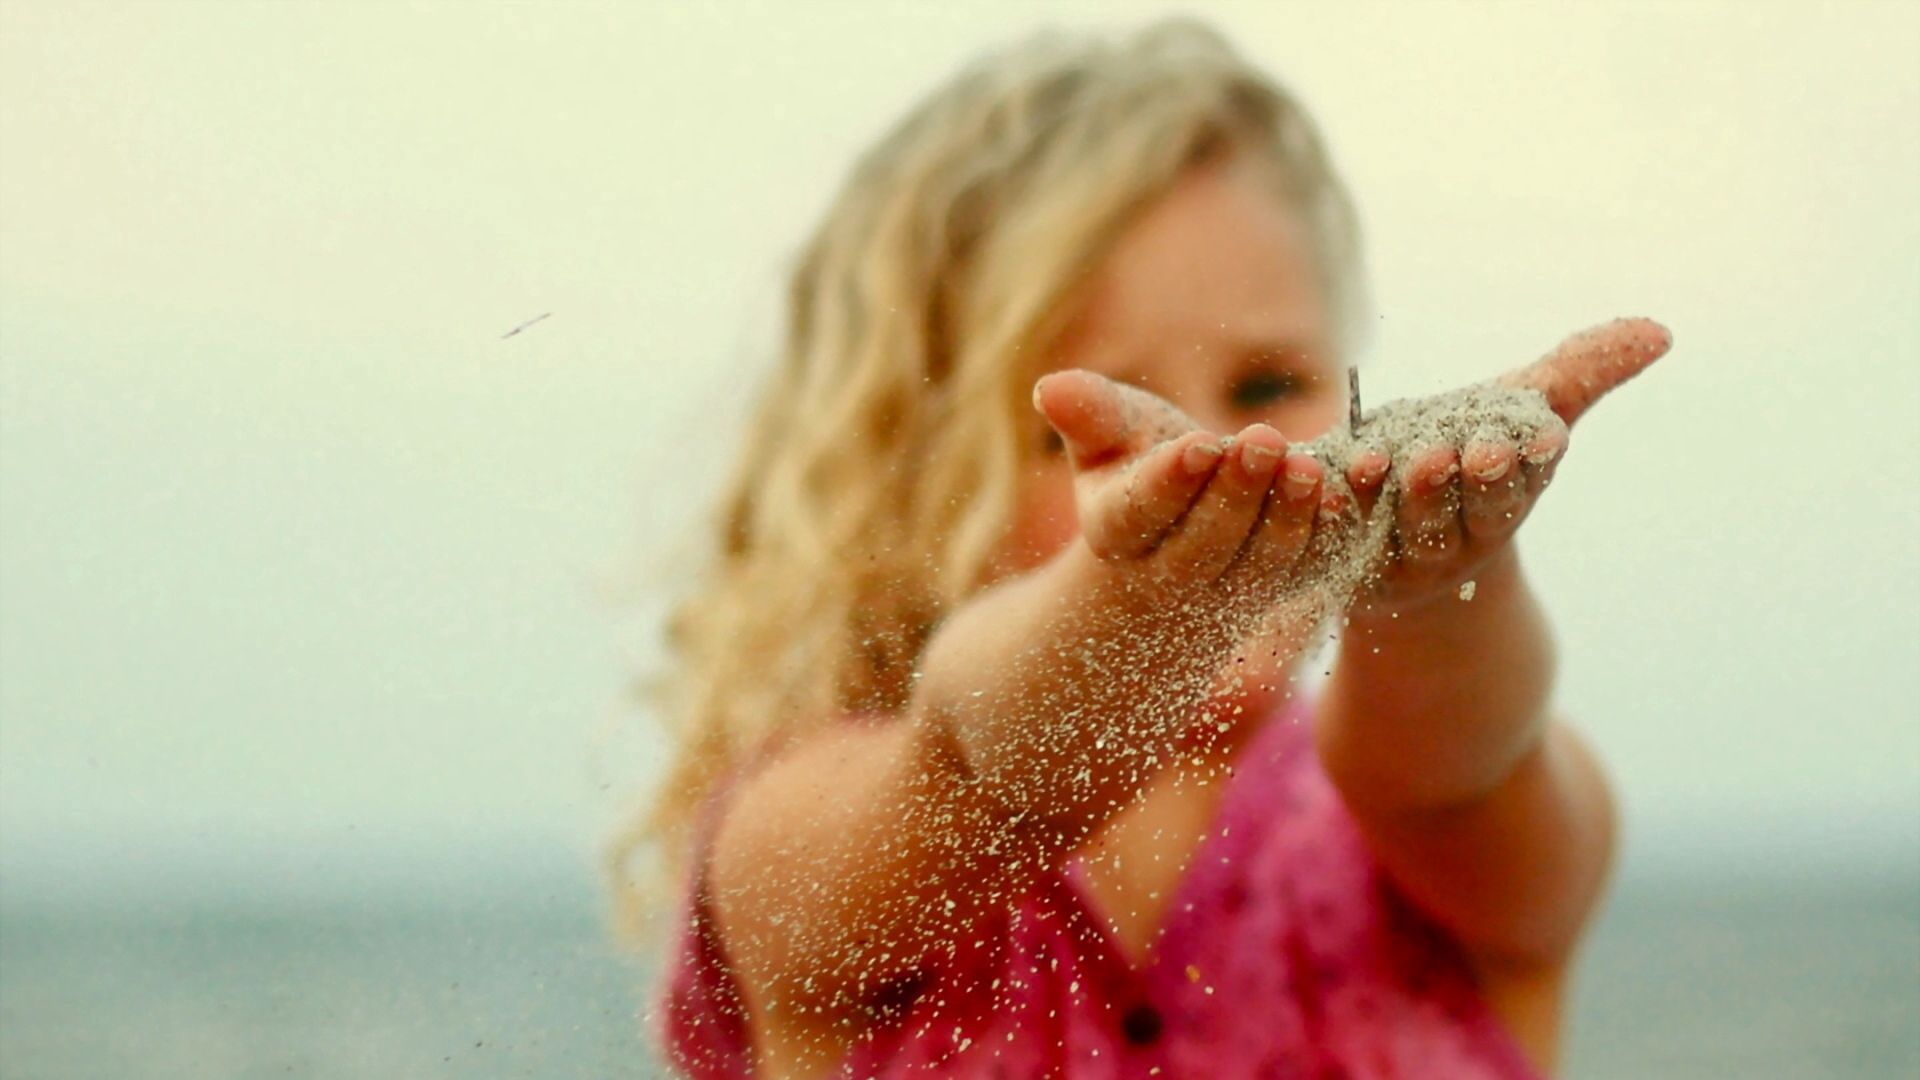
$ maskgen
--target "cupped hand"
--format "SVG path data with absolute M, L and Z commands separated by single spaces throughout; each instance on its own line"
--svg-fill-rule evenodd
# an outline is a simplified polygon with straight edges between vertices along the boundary
M 1493 380 L 1499 386 L 1540 391 L 1551 413 L 1547 420 L 1515 438 L 1476 436 L 1403 448 L 1398 462 L 1377 451 L 1362 452 L 1348 464 L 1347 478 L 1366 513 L 1394 475 L 1399 489 L 1388 559 L 1363 599 L 1374 609 L 1393 611 L 1459 592 L 1476 571 L 1507 550 L 1512 536 L 1544 493 L 1568 448 L 1571 427 L 1604 396 L 1645 369 L 1671 348 L 1671 332 L 1655 321 L 1636 318 L 1616 320 L 1573 335 L 1541 359 Z
M 1237 609 L 1272 604 L 1311 538 L 1323 487 L 1323 466 L 1311 456 L 1291 451 L 1286 439 L 1267 424 L 1254 424 L 1228 436 L 1203 429 L 1171 403 L 1143 390 L 1078 369 L 1049 374 L 1035 384 L 1034 404 L 1062 438 L 1074 476 L 1076 509 L 1082 537 L 1092 553 L 1119 571 L 1137 593 L 1155 602 L 1208 602 Z

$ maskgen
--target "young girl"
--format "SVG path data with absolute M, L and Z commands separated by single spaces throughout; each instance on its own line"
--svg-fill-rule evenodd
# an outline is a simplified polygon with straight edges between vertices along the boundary
M 1312 126 L 1292 101 L 1206 29 L 1171 22 L 1116 44 L 1044 37 L 970 68 L 926 102 L 859 163 L 794 272 L 784 357 L 741 449 L 710 569 L 675 616 L 677 757 L 649 827 L 683 858 L 684 897 L 658 1014 L 669 1060 L 691 1077 L 946 1076 L 1532 1077 L 1553 1069 L 1569 963 L 1610 864 L 1615 819 L 1604 780 L 1581 739 L 1550 712 L 1552 646 L 1510 538 L 1548 481 L 1579 413 L 1667 349 L 1657 324 L 1626 320 L 1581 335 L 1501 383 L 1539 391 L 1550 408 L 1499 423 L 1448 397 L 1388 437 L 1300 444 L 1349 425 L 1345 370 L 1364 311 L 1353 216 Z M 1323 615 L 1342 608 L 1334 674 L 1309 694 L 1296 668 Z M 1365 543 L 1372 522 L 1380 549 L 1355 597 L 1330 556 Z

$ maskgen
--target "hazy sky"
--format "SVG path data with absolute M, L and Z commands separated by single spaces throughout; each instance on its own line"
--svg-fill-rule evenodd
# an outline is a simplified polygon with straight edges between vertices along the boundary
M 598 584 L 636 566 L 670 579 L 671 549 L 722 467 L 767 348 L 785 261 L 858 150 L 961 61 L 1042 24 L 1133 25 L 1160 6 L 941 5 L 33 4 L 0 5 L 0 823 L 8 878 L 240 865 L 585 851 L 647 769 L 647 739 L 604 722 L 626 666 L 648 653 L 647 625 L 595 606 Z M 1568 331 L 1619 314 L 1652 314 L 1676 330 L 1674 354 L 1591 416 L 1522 546 L 1561 636 L 1564 706 L 1602 749 L 1628 814 L 1629 858 L 1914 858 L 1920 850 L 1920 438 L 1920 77 L 1911 61 L 1920 10 L 1907 5 L 1341 5 L 1198 5 L 1313 108 L 1359 201 L 1380 314 L 1367 374 L 1370 401 L 1440 389 L 1529 360 Z

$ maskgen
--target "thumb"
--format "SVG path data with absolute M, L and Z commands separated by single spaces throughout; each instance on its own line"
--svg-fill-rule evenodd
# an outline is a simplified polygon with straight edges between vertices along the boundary
M 1044 376 L 1034 385 L 1033 404 L 1064 441 L 1075 470 L 1094 469 L 1197 427 L 1193 421 L 1167 402 L 1141 390 L 1085 370 L 1069 369 Z
M 1570 426 L 1610 391 L 1637 375 L 1671 348 L 1672 333 L 1659 323 L 1643 318 L 1623 318 L 1585 330 L 1568 338 L 1543 358 L 1498 380 L 1503 385 L 1542 391 L 1552 411 Z

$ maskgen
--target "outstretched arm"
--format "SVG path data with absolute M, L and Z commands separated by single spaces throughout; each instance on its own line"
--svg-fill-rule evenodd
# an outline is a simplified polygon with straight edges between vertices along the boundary
M 1614 810 L 1603 776 L 1583 742 L 1548 711 L 1555 662 L 1549 630 L 1520 569 L 1510 538 L 1548 482 L 1567 444 L 1567 428 L 1542 432 L 1527 446 L 1487 444 L 1430 447 L 1416 452 L 1397 514 L 1398 555 L 1379 591 L 1354 609 L 1315 731 L 1323 762 L 1391 875 L 1483 961 L 1549 967 L 1569 954 L 1605 880 L 1614 840 Z M 1569 427 L 1600 398 L 1666 352 L 1671 339 L 1663 327 L 1645 320 L 1623 320 L 1577 335 L 1544 359 L 1499 381 L 1540 390 L 1559 419 Z M 1378 490 L 1378 470 L 1355 464 L 1356 488 Z

